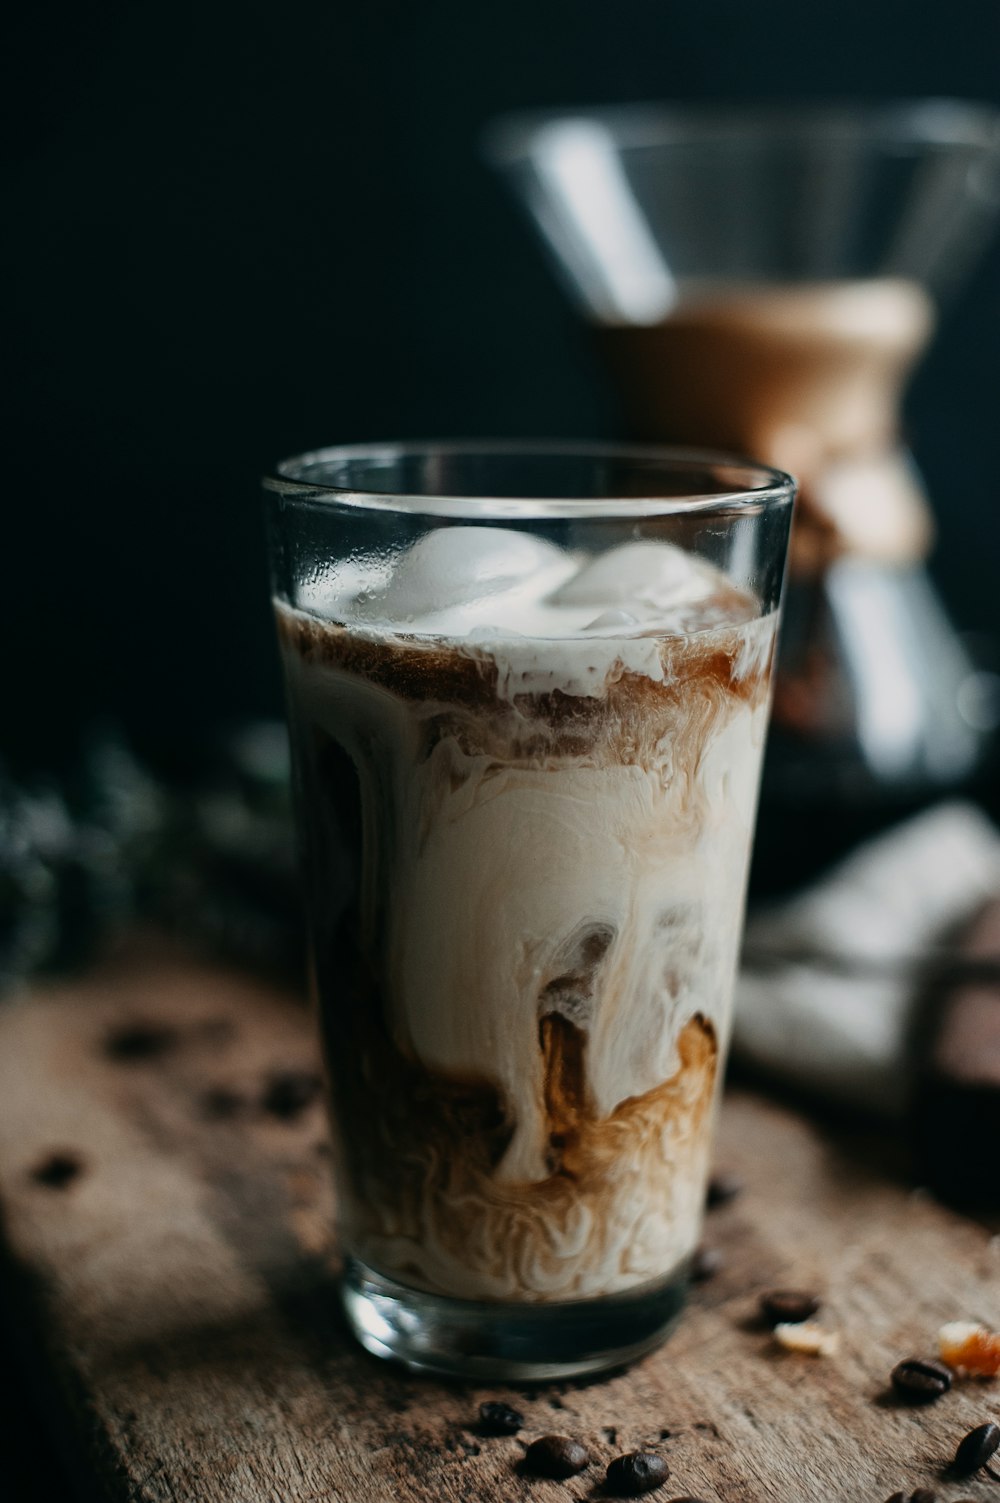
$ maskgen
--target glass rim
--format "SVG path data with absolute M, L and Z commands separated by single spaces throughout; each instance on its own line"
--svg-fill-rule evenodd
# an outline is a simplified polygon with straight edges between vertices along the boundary
M 263 489 L 295 504 L 337 504 L 356 510 L 477 519 L 630 518 L 768 509 L 793 500 L 797 482 L 791 474 L 735 454 L 706 449 L 593 441 L 529 440 L 407 441 L 328 446 L 290 457 L 262 476 Z M 544 496 L 434 492 L 410 488 L 395 489 L 303 479 L 295 470 L 334 461 L 434 459 L 557 459 L 634 462 L 636 467 L 680 479 L 686 472 L 703 477 L 714 469 L 731 473 L 731 483 L 667 496 L 657 494 L 654 479 L 647 495 L 616 495 L 613 488 L 601 496 Z
M 560 108 L 504 114 L 488 124 L 481 140 L 485 156 L 495 167 L 506 167 L 531 159 L 547 131 L 596 125 L 605 129 L 619 149 L 750 144 L 788 140 L 852 144 L 863 142 L 874 148 L 905 145 L 973 148 L 1000 158 L 1000 112 L 988 102 L 945 97 L 925 97 L 882 102 L 844 98 L 764 107 L 710 104 L 677 105 L 654 101 L 578 108 Z

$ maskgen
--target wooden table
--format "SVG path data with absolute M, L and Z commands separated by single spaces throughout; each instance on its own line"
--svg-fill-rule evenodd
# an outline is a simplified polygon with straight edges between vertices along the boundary
M 305 1100 L 316 1055 L 308 1016 L 297 1002 L 261 985 L 169 954 L 126 953 L 84 982 L 44 991 L 0 1013 L 0 1203 L 16 1292 L 49 1400 L 106 1497 L 179 1503 L 389 1503 L 599 1499 L 605 1462 L 628 1448 L 651 1446 L 668 1458 L 672 1478 L 657 1499 L 689 1494 L 718 1503 L 880 1503 L 898 1487 L 934 1486 L 942 1499 L 1000 1497 L 988 1479 L 958 1484 L 941 1476 L 960 1436 L 973 1425 L 1000 1416 L 1000 1384 L 963 1382 L 929 1409 L 901 1407 L 887 1392 L 887 1375 L 899 1357 L 933 1352 L 939 1323 L 956 1317 L 1000 1323 L 1000 1241 L 876 1168 L 870 1138 L 824 1129 L 759 1096 L 735 1091 L 726 1099 L 718 1161 L 746 1179 L 745 1194 L 710 1216 L 707 1235 L 726 1255 L 724 1270 L 695 1291 L 688 1313 L 668 1345 L 630 1370 L 608 1378 L 522 1390 L 451 1385 L 412 1377 L 361 1353 L 342 1326 L 333 1289 L 332 1205 L 321 1103 Z M 754 1315 L 760 1289 L 781 1284 L 822 1291 L 824 1323 L 841 1334 L 839 1355 L 815 1359 L 779 1351 Z M 584 1439 L 595 1465 L 567 1484 L 529 1479 L 518 1468 L 526 1441 L 554 1430 Z M 527 1417 L 522 1437 L 489 1439 L 476 1432 L 477 1407 L 484 1398 L 512 1399 Z

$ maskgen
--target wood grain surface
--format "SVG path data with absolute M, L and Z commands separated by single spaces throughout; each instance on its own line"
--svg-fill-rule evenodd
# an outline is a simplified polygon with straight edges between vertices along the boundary
M 21 1275 L 22 1319 L 90 1473 L 108 1498 L 177 1503 L 474 1503 L 601 1499 L 605 1463 L 619 1452 L 646 1445 L 666 1457 L 672 1476 L 658 1498 L 692 1495 L 712 1503 L 880 1503 L 897 1488 L 934 1487 L 942 1500 L 998 1497 L 989 1479 L 956 1484 L 941 1473 L 965 1430 L 1000 1413 L 1000 1383 L 965 1382 L 928 1409 L 900 1406 L 887 1391 L 888 1372 L 902 1356 L 933 1353 L 939 1323 L 956 1317 L 1000 1323 L 1000 1245 L 983 1230 L 879 1172 L 865 1136 L 835 1134 L 757 1096 L 734 1092 L 725 1101 L 718 1161 L 746 1179 L 744 1195 L 710 1215 L 705 1235 L 725 1253 L 724 1269 L 698 1290 L 668 1345 L 630 1370 L 599 1380 L 526 1389 L 450 1385 L 410 1376 L 358 1351 L 338 1317 L 326 1135 L 320 1100 L 305 1101 L 316 1058 L 309 1017 L 296 1002 L 244 979 L 149 950 L 124 955 L 84 983 L 42 992 L 0 1014 L 0 1201 L 6 1250 Z M 781 1285 L 820 1291 L 824 1325 L 841 1333 L 836 1357 L 812 1358 L 781 1352 L 755 1316 L 760 1289 Z M 581 1438 L 594 1465 L 567 1483 L 532 1480 L 518 1467 L 528 1441 L 550 1431 Z M 477 1407 L 486 1397 L 514 1401 L 527 1418 L 522 1436 L 490 1440 L 476 1432 Z

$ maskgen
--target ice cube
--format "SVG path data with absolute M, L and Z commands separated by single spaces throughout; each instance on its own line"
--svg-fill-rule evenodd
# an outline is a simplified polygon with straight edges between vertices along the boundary
M 491 527 L 457 526 L 439 529 L 422 537 L 402 556 L 385 587 L 362 606 L 363 615 L 389 621 L 406 622 L 502 592 L 523 581 L 565 565 L 565 556 L 556 545 L 517 530 Z
M 717 588 L 720 578 L 712 568 L 674 545 L 646 540 L 624 544 L 603 554 L 584 566 L 550 598 L 554 605 L 623 606 L 638 603 L 658 607 L 671 606 L 707 597 Z

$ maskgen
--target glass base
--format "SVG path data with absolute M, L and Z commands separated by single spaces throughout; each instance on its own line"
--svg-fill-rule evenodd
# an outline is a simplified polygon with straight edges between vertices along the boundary
M 590 1374 L 623 1366 L 653 1349 L 666 1337 L 684 1302 L 687 1268 L 681 1268 L 664 1281 L 624 1294 L 597 1299 L 549 1305 L 502 1304 L 451 1299 L 401 1285 L 354 1259 L 346 1259 L 341 1288 L 343 1304 L 352 1332 L 370 1353 L 402 1363 L 411 1370 L 454 1377 L 522 1382 L 542 1382 Z

